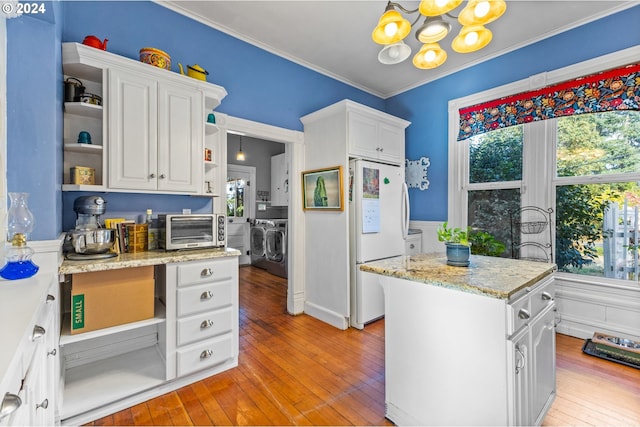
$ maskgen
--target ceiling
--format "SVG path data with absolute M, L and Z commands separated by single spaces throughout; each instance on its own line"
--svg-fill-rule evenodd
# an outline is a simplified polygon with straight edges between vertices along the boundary
M 159 4 L 282 57 L 380 97 L 387 98 L 460 70 L 610 14 L 638 4 L 638 1 L 594 1 L 566 0 L 544 1 L 508 0 L 506 13 L 498 20 L 487 25 L 494 35 L 490 44 L 482 50 L 467 54 L 459 54 L 451 50 L 450 44 L 460 27 L 456 20 L 448 18 L 453 26 L 452 32 L 439 44 L 448 52 L 448 58 L 444 65 L 432 70 L 421 70 L 414 67 L 411 60 L 420 47 L 413 32 L 404 40 L 412 49 L 411 57 L 399 64 L 385 66 L 376 59 L 382 47 L 372 41 L 371 34 L 386 6 L 387 1 L 357 0 L 295 0 L 283 1 L 261 0 L 257 1 L 243 0 L 224 1 L 180 0 L 169 1 L 158 0 Z M 407 9 L 417 9 L 419 1 L 397 1 Z M 412 23 L 417 19 L 418 13 L 404 16 Z M 464 5 L 450 12 L 456 16 Z

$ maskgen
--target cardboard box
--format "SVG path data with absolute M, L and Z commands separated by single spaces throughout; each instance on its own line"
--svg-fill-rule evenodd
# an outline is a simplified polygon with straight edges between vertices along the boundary
M 154 266 L 149 266 L 94 272 L 72 274 L 71 297 L 71 334 L 77 334 L 147 319 L 154 317 Z
M 95 168 L 77 166 L 70 168 L 70 184 L 89 185 L 95 185 Z

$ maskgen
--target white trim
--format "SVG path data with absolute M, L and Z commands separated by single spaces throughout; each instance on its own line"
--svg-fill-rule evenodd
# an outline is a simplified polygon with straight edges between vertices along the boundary
M 292 178 L 300 176 L 304 168 L 304 133 L 227 115 L 222 113 L 216 113 L 216 120 L 218 127 L 225 131 L 232 130 L 252 137 L 286 144 L 286 150 L 289 155 L 289 169 L 291 178 L 289 182 L 289 199 L 288 214 L 289 222 L 287 247 L 291 249 L 288 252 L 288 276 L 287 309 L 290 314 L 299 314 L 304 312 L 305 289 L 304 254 L 304 213 L 302 209 L 302 195 L 301 180 Z

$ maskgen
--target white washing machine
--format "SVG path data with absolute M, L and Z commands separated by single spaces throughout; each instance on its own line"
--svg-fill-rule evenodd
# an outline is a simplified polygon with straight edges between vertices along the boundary
M 267 265 L 266 269 L 273 274 L 281 277 L 288 278 L 287 247 L 287 235 L 288 219 L 273 219 L 271 224 L 266 230 L 266 235 L 265 256 L 267 261 Z

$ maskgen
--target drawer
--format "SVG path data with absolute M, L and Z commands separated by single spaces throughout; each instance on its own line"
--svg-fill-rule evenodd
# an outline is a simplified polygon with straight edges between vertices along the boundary
M 210 283 L 178 289 L 177 294 L 177 316 L 181 317 L 205 311 L 215 310 L 232 304 L 233 298 L 232 292 L 234 288 L 232 280 L 227 280 L 219 283 Z
M 549 305 L 553 304 L 555 297 L 555 285 L 553 277 L 549 277 L 533 289 L 530 293 L 531 302 L 530 305 L 532 318 L 536 317 L 540 313 Z
M 516 332 L 524 326 L 531 320 L 530 296 L 528 293 L 513 301 L 507 305 L 507 335 L 510 335 Z
M 233 334 L 228 334 L 223 336 L 219 337 L 199 343 L 177 350 L 177 375 L 182 376 L 204 369 L 210 368 L 234 357 L 233 350 Z
M 205 313 L 177 320 L 177 346 L 179 346 L 213 337 L 231 331 L 233 323 L 233 311 L 231 307 L 219 310 Z
M 219 259 L 210 259 L 206 260 L 181 263 L 177 266 L 177 276 L 178 287 L 207 283 L 229 279 L 237 275 L 237 261 L 234 259 L 217 258 Z

